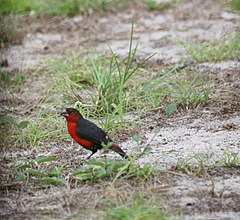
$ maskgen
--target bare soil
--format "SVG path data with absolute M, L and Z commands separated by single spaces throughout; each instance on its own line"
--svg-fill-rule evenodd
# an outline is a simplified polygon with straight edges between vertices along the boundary
M 196 154 L 205 155 L 209 163 L 213 163 L 224 157 L 226 149 L 235 152 L 239 155 L 240 147 L 240 66 L 239 58 L 214 63 L 190 63 L 188 68 L 214 77 L 216 86 L 220 92 L 221 98 L 205 107 L 179 111 L 171 117 L 165 117 L 161 109 L 157 109 L 146 113 L 142 119 L 144 123 L 137 129 L 127 131 L 122 134 L 115 134 L 115 138 L 126 152 L 140 144 L 130 139 L 134 133 L 141 136 L 140 146 L 150 145 L 153 149 L 151 153 L 138 159 L 139 164 L 149 163 L 155 165 L 160 173 L 157 180 L 141 183 L 133 180 L 121 182 L 120 192 L 128 194 L 134 185 L 141 191 L 146 186 L 151 187 L 151 192 L 155 194 L 160 207 L 165 210 L 178 211 L 183 214 L 179 219 L 238 219 L 240 215 L 240 167 L 221 167 L 205 170 L 199 174 L 188 175 L 184 172 L 176 171 L 176 165 L 180 160 Z M 176 38 L 198 43 L 214 39 L 220 39 L 223 35 L 240 29 L 240 15 L 226 10 L 218 1 L 212 0 L 203 1 L 199 0 L 193 1 L 187 0 L 183 3 L 162 11 L 150 11 L 145 9 L 136 1 L 129 3 L 121 10 L 117 12 L 86 16 L 81 15 L 71 18 L 63 17 L 41 18 L 35 19 L 23 18 L 22 25 L 26 24 L 26 34 L 21 44 L 17 45 L 12 45 L 2 51 L 2 59 L 8 61 L 8 65 L 2 68 L 10 73 L 19 70 L 28 71 L 31 75 L 31 70 L 36 70 L 41 63 L 42 58 L 60 56 L 67 50 L 76 51 L 92 48 L 104 53 L 109 52 L 109 46 L 120 55 L 126 55 L 128 48 L 132 15 L 135 14 L 135 25 L 134 38 L 139 44 L 137 57 L 140 58 L 156 53 L 150 63 L 153 69 L 161 65 L 169 65 L 178 63 L 185 55 L 183 47 L 176 42 Z M 56 219 L 61 218 L 78 219 L 72 215 L 82 210 L 97 209 L 105 208 L 101 201 L 106 197 L 111 197 L 112 190 L 111 184 L 107 182 L 59 187 L 43 188 L 26 182 L 22 183 L 15 180 L 12 168 L 12 158 L 18 158 L 20 162 L 24 158 L 33 158 L 37 155 L 47 152 L 51 155 L 56 155 L 67 164 L 80 160 L 86 156 L 86 151 L 72 143 L 56 141 L 45 143 L 42 148 L 32 149 L 5 149 L 0 153 L 1 163 L 1 178 L 0 215 L 2 219 L 27 218 Z M 27 85 L 23 93 L 18 96 L 19 104 L 13 107 L 12 112 L 26 110 L 28 106 L 38 102 L 49 82 L 44 76 L 34 76 L 27 78 Z M 95 214 L 88 214 L 87 219 L 100 219 Z M 102 157 L 100 151 L 95 157 Z

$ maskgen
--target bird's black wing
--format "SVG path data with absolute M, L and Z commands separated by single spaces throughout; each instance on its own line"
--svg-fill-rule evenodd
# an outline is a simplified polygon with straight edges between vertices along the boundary
M 93 123 L 87 120 L 82 118 L 77 123 L 76 133 L 78 137 L 79 137 L 92 142 L 97 145 L 101 145 L 103 143 L 107 144 L 110 140 L 111 141 L 107 135 L 103 130 Z

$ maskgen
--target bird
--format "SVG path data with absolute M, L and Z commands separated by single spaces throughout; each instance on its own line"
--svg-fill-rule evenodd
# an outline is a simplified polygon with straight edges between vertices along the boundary
M 108 146 L 110 145 L 109 149 L 117 153 L 121 156 L 127 160 L 128 156 L 117 144 L 113 143 L 111 139 L 104 130 L 103 130 L 95 124 L 92 122 L 84 118 L 80 112 L 77 109 L 73 108 L 66 108 L 61 112 L 61 116 L 65 117 L 67 124 L 68 132 L 73 139 L 84 148 L 93 152 L 85 159 L 90 159 L 97 151 L 103 148 L 103 145 Z

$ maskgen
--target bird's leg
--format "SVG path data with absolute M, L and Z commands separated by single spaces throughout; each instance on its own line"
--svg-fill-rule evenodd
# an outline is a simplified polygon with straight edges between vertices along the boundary
M 92 155 L 94 155 L 97 151 L 97 149 L 93 149 L 95 150 L 92 150 L 92 154 L 86 158 L 86 160 L 90 159 Z

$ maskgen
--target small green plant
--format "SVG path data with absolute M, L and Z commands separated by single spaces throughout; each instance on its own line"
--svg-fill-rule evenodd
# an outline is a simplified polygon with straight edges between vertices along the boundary
M 201 104 L 205 105 L 210 102 L 210 96 L 213 90 L 212 87 L 212 82 L 210 78 L 204 78 L 199 74 L 191 72 L 185 71 L 178 72 L 173 68 L 167 71 L 159 72 L 156 76 L 143 84 L 139 85 L 137 91 L 137 96 L 144 104 L 149 103 L 148 105 L 153 108 L 157 108 L 161 105 L 165 110 L 165 114 L 169 115 L 173 114 L 179 108 L 185 108 L 196 107 Z
M 132 28 L 130 38 L 129 52 L 126 58 L 119 59 L 111 49 L 111 57 L 107 63 L 105 58 L 101 56 L 94 57 L 89 60 L 85 57 L 77 56 L 67 61 L 63 62 L 61 66 L 53 64 L 53 70 L 62 73 L 63 78 L 56 81 L 62 86 L 65 91 L 68 89 L 72 94 L 76 101 L 83 101 L 75 99 L 78 98 L 72 88 L 79 89 L 87 88 L 88 97 L 90 97 L 91 104 L 96 113 L 102 115 L 118 115 L 123 120 L 123 114 L 129 103 L 129 93 L 126 85 L 129 80 L 151 56 L 145 59 L 135 66 L 133 64 L 137 50 L 137 45 L 133 50 L 133 39 L 134 17 L 132 20 Z
M 211 179 L 211 184 L 210 195 L 213 197 L 219 197 L 219 198 L 223 197 L 224 192 L 230 188 L 228 187 L 226 187 L 225 184 L 224 179 L 220 179 L 220 181 L 217 179 Z M 216 186 L 217 184 L 220 185 L 221 183 L 221 188 L 219 189 L 218 190 Z
M 0 88 L 6 89 L 10 91 L 17 92 L 19 92 L 20 91 L 24 81 L 26 77 L 26 74 L 22 72 L 18 72 L 13 75 L 5 72 L 0 71 Z
M 169 116 L 175 112 L 177 111 L 177 107 L 176 103 L 172 103 L 168 105 L 165 107 L 165 113 L 168 117 Z
M 239 153 L 229 150 L 229 148 L 226 148 L 224 151 L 224 153 L 222 161 L 223 165 L 230 167 L 232 166 L 236 166 L 240 164 L 240 158 Z
M 38 1 L 40 0 L 31 0 L 33 1 L 25 0 L 20 1 L 16 0 L 1 0 L 1 5 L 0 12 L 5 13 L 21 13 L 30 11 L 38 16 L 43 15 L 64 15 L 73 16 L 81 12 L 87 13 L 93 11 L 104 11 L 116 7 L 116 4 L 120 5 L 124 4 L 125 0 L 90 0 L 92 1 L 84 0 L 44 0 Z
M 240 1 L 238 0 L 228 0 L 228 2 L 227 2 L 231 9 L 235 11 L 240 11 Z
M 119 204 L 119 203 L 113 208 L 106 210 L 105 214 L 104 219 L 109 220 L 113 219 L 120 220 L 130 220 L 134 219 L 143 220 L 152 220 L 156 219 L 161 220 L 169 220 L 168 216 L 163 213 L 159 208 L 157 208 L 153 201 L 149 200 L 150 201 L 146 201 L 141 195 L 139 195 L 134 198 L 132 198 L 130 202 Z
M 67 183 L 66 179 L 62 176 L 62 171 L 64 167 L 64 164 L 59 166 L 55 166 L 54 168 L 50 168 L 45 164 L 50 163 L 50 164 L 54 161 L 58 160 L 58 158 L 54 156 L 50 156 L 40 155 L 35 158 L 35 159 L 31 160 L 27 160 L 27 161 L 19 165 L 15 166 L 16 176 L 17 179 L 23 181 L 27 179 L 29 179 L 37 183 L 39 183 L 43 185 L 66 185 Z
M 14 15 L 11 14 L 7 15 L 0 14 L 0 48 L 4 47 L 9 43 L 16 42 L 19 37 L 20 40 L 19 32 L 20 32 L 17 27 L 18 21 L 18 16 Z
M 213 165 L 208 159 L 208 155 L 206 154 L 202 154 L 198 153 L 200 154 L 194 154 L 178 160 L 176 165 L 172 166 L 175 168 L 173 169 L 181 170 L 190 175 L 197 175 L 201 174 L 205 172 L 211 167 L 213 167 Z
M 162 10 L 168 8 L 177 3 L 179 3 L 183 1 L 184 0 L 179 0 L 165 1 L 161 2 L 154 0 L 141 0 L 142 4 L 147 8 L 151 10 Z
M 175 76 L 175 83 L 172 85 L 172 89 L 170 94 L 169 95 L 173 101 L 173 103 L 175 103 L 179 106 L 188 108 L 189 106 L 196 107 L 200 104 L 208 104 L 210 100 L 211 88 L 211 83 L 210 79 L 205 79 L 198 74 L 194 73 L 190 76 L 189 77 L 188 73 L 183 71 Z
M 141 0 L 141 1 L 145 7 L 146 7 L 151 10 L 162 10 L 170 7 L 171 6 L 171 2 L 158 2 L 154 0 Z
M 1 143 L 1 148 L 3 148 L 4 147 L 6 143 L 12 143 L 10 142 L 15 141 L 18 139 L 24 140 L 23 139 L 22 131 L 26 129 L 28 127 L 29 121 L 24 121 L 26 120 L 21 121 L 18 123 L 13 117 L 9 116 L 3 116 L 0 120 L 0 127 L 3 132 L 2 131 L 0 135 Z
M 133 158 L 129 161 L 112 159 L 108 158 L 102 159 L 93 159 L 85 161 L 86 166 L 79 168 L 73 169 L 71 172 L 72 179 L 78 181 L 82 182 L 86 181 L 95 182 L 102 179 L 110 179 L 114 184 L 119 178 L 124 179 L 129 179 L 135 177 L 139 177 L 145 179 L 149 178 L 150 176 L 154 175 L 154 168 L 151 166 L 146 164 L 141 167 L 133 162 Z M 58 165 L 57 162 L 58 158 L 54 156 L 50 156 L 39 155 L 35 159 L 26 161 L 18 165 L 15 165 L 16 177 L 19 180 L 23 181 L 29 179 L 35 182 L 43 184 L 53 184 L 58 185 L 67 184 L 67 179 L 65 178 L 64 169 L 65 164 Z M 54 160 L 57 163 L 53 163 Z
M 5 134 L 2 138 L 3 142 L 2 143 L 2 148 L 6 144 L 11 144 L 11 146 L 25 147 L 28 146 L 40 146 L 43 142 L 48 140 L 65 139 L 68 137 L 66 132 L 63 131 L 65 127 L 64 121 L 60 117 L 58 112 L 53 114 L 53 112 L 45 110 L 39 110 L 38 108 L 37 114 L 31 118 L 27 118 L 23 119 L 19 122 L 14 118 L 10 116 L 4 116 L 0 121 L 1 129 L 4 129 L 4 134 Z
M 173 168 L 179 170 L 183 171 L 188 174 L 191 175 L 197 175 L 202 174 L 206 172 L 211 169 L 222 166 L 229 167 L 239 166 L 240 162 L 239 152 L 230 151 L 229 148 L 226 148 L 223 155 L 221 156 L 219 160 L 213 161 L 210 160 L 208 154 L 204 154 L 202 153 L 190 155 L 186 157 L 179 159 L 175 165 L 173 165 Z
M 99 179 L 107 178 L 111 178 L 114 183 L 118 178 L 128 179 L 134 177 L 148 178 L 150 176 L 154 174 L 154 170 L 152 166 L 146 164 L 142 167 L 139 167 L 141 166 L 135 164 L 133 158 L 128 161 L 120 161 L 115 159 L 105 158 L 103 159 L 93 159 L 86 161 L 86 164 L 90 166 L 81 168 L 77 169 L 74 169 L 72 172 L 73 179 L 75 179 L 79 181 L 89 181 L 94 182 Z
M 228 35 L 226 38 L 217 40 L 208 41 L 199 46 L 189 43 L 184 43 L 187 54 L 191 56 L 194 61 L 199 62 L 215 62 L 224 60 L 229 59 L 231 59 L 240 55 L 240 34 L 236 32 L 231 35 Z

